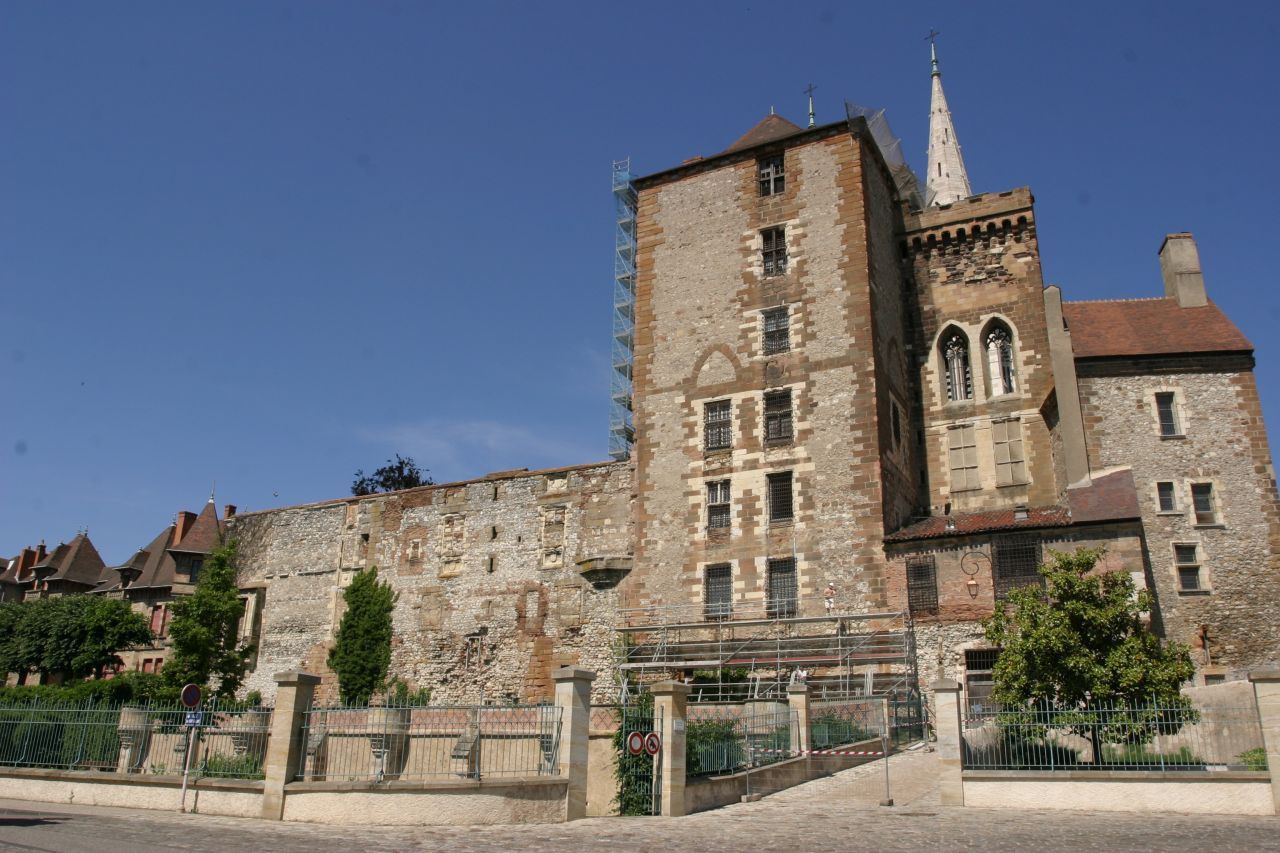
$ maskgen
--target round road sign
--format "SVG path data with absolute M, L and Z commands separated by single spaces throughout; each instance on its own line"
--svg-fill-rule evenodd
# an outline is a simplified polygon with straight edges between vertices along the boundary
M 631 732 L 627 737 L 626 741 L 629 754 L 634 755 L 639 755 L 643 753 L 645 749 L 645 737 L 639 732 Z
M 200 705 L 202 694 L 200 686 L 193 684 L 187 684 L 182 688 L 180 696 L 181 701 L 184 706 L 189 709 L 195 709 Z
M 651 732 L 646 737 L 644 743 L 644 750 L 651 756 L 655 756 L 660 751 L 661 745 L 661 736 L 656 732 Z

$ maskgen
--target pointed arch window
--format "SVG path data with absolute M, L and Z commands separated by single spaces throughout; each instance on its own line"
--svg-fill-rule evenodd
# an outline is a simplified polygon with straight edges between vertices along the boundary
M 995 396 L 1014 393 L 1017 389 L 1014 365 L 1014 353 L 1012 336 L 1008 329 L 1001 324 L 993 324 L 988 330 L 985 339 L 988 362 L 988 370 L 992 385 L 992 394 Z
M 972 382 L 967 338 L 957 330 L 953 330 L 942 339 L 942 352 L 945 368 L 947 397 L 949 401 L 967 400 L 972 398 Z

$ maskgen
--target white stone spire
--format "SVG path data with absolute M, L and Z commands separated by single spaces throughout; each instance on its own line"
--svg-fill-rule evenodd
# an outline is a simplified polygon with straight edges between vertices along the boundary
M 936 54 L 936 45 L 931 45 L 932 85 L 929 140 L 926 184 L 928 204 L 935 206 L 949 204 L 972 195 L 969 182 L 942 85 Z

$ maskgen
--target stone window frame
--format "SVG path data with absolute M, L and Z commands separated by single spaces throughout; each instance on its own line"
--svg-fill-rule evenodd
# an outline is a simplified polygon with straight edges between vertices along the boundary
M 703 565 L 701 573 L 702 578 L 704 617 L 705 621 L 724 621 L 732 618 L 733 610 L 733 591 L 734 579 L 732 562 L 719 562 Z M 727 593 L 727 599 L 712 601 L 711 594 L 720 590 L 719 585 L 713 590 L 711 579 L 711 575 L 713 571 L 717 574 L 717 581 L 723 580 L 728 582 L 723 588 Z
M 768 390 L 764 392 L 761 403 L 763 418 L 763 433 L 764 443 L 768 446 L 788 445 L 794 441 L 795 428 L 794 421 L 794 395 L 792 389 L 788 387 Z M 785 406 L 780 404 L 785 399 Z
M 757 186 L 759 196 L 766 197 L 784 194 L 786 188 L 785 175 L 785 150 L 763 155 L 757 159 Z
M 795 618 L 799 612 L 799 567 L 796 557 L 779 557 L 766 559 L 765 585 L 766 618 Z
M 1172 516 L 1180 516 L 1184 514 L 1184 510 L 1179 503 L 1179 491 L 1177 482 L 1173 480 L 1159 480 L 1152 483 L 1152 492 L 1157 515 Z M 1160 491 L 1160 485 L 1167 485 L 1172 503 L 1172 509 L 1163 509 Z
M 949 424 L 946 429 L 946 459 L 949 478 L 949 492 L 953 494 L 961 492 L 978 490 L 982 489 L 982 476 L 980 460 L 977 451 L 977 427 L 975 423 Z M 972 450 L 972 465 L 966 464 L 957 468 L 954 464 L 954 451 Z M 972 432 L 972 443 L 953 446 L 953 436 L 962 435 L 967 430 Z M 956 470 L 972 471 L 977 484 L 970 484 L 970 478 L 966 474 L 964 483 L 958 485 L 955 474 Z
M 1017 335 L 1012 324 L 1003 316 L 997 315 L 986 319 L 979 337 L 979 343 L 982 349 L 981 367 L 988 390 L 988 398 L 996 398 L 1017 395 L 1019 391 L 1018 358 Z M 1001 355 L 999 363 L 992 364 L 992 337 L 1002 332 L 1006 338 L 1008 379 L 1008 388 L 1005 381 L 1005 356 Z
M 935 554 L 917 554 L 905 557 L 904 566 L 908 596 L 908 610 L 912 616 L 923 615 L 937 615 L 939 608 L 939 597 L 936 558 Z
M 759 233 L 761 269 L 764 277 L 772 277 L 787 274 L 789 264 L 787 237 L 787 227 L 786 223 L 782 223 L 761 229 Z
M 969 335 L 956 323 L 947 323 L 939 334 L 936 346 L 939 362 L 941 394 L 944 404 L 972 404 L 975 400 L 976 388 L 978 383 L 974 381 L 974 368 Z M 955 365 L 956 359 L 963 359 L 963 364 Z M 962 387 L 956 391 L 957 380 Z
M 1030 482 L 1025 449 L 1025 439 L 1021 417 L 1010 417 L 991 420 L 991 440 L 997 487 L 1027 486 Z M 1008 425 L 1012 423 L 1017 425 L 1017 439 L 1009 438 Z M 1009 457 L 1004 463 L 1000 461 L 1000 448 L 1003 444 Z M 1007 467 L 1009 478 L 1008 482 L 1001 482 L 1002 465 Z M 999 424 L 1006 438 L 1002 441 L 997 439 Z M 1015 443 L 1019 459 L 1013 459 Z M 1018 470 L 1017 466 L 1021 466 L 1021 478 L 1015 476 Z
M 1191 511 L 1192 526 L 1198 528 L 1221 528 L 1225 527 L 1221 498 L 1221 492 L 1215 479 L 1206 478 L 1193 478 L 1186 481 L 1186 508 Z M 1196 504 L 1196 491 L 1198 486 L 1208 487 L 1208 496 L 1213 520 L 1201 520 L 1201 513 Z
M 732 510 L 731 481 L 727 477 L 706 481 L 704 492 L 706 503 L 706 524 L 708 531 L 717 530 L 726 530 L 732 526 Z
M 796 479 L 793 470 L 768 472 L 765 477 L 766 490 L 766 509 L 769 526 L 784 526 L 793 524 L 795 520 L 795 497 Z M 785 503 L 775 498 L 775 483 L 781 484 L 785 479 L 788 489 L 787 499 Z M 782 490 L 779 486 L 776 490 L 780 497 Z
M 733 448 L 733 416 L 734 402 L 730 397 L 716 400 L 705 401 L 702 405 L 703 452 L 715 452 L 729 450 Z M 722 406 L 724 411 L 724 417 L 717 416 L 713 419 L 712 414 L 713 406 L 718 414 Z
M 1207 561 L 1203 541 L 1176 540 L 1170 542 L 1171 564 L 1171 573 L 1175 588 L 1180 595 L 1206 595 L 1212 592 L 1211 578 L 1207 566 Z M 1191 568 L 1196 570 L 1196 587 L 1184 586 L 1182 570 Z M 1180 560 L 1179 548 L 1193 548 L 1193 560 L 1187 561 Z
M 1147 398 L 1150 404 L 1152 422 L 1155 434 L 1161 440 L 1182 440 L 1188 436 L 1190 426 L 1183 391 L 1175 386 L 1163 385 L 1149 389 Z M 1163 430 L 1160 413 L 1160 396 L 1166 394 L 1171 395 L 1172 411 L 1177 432 L 1166 434 Z
M 791 309 L 789 305 L 782 305 L 760 310 L 761 354 L 767 356 L 790 352 L 793 348 L 791 334 L 792 324 Z M 771 340 L 771 333 L 775 337 Z

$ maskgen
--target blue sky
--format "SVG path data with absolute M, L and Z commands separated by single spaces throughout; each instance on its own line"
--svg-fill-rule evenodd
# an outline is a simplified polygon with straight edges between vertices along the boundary
M 605 459 L 612 258 L 611 160 L 629 155 L 641 174 L 722 149 L 771 108 L 803 123 L 805 85 L 815 83 L 820 122 L 839 118 L 843 99 L 884 108 L 914 168 L 923 168 L 929 93 L 927 30 L 936 27 L 946 87 L 975 192 L 1031 185 L 1036 195 L 1044 274 L 1072 299 L 1159 295 L 1157 251 L 1164 233 L 1190 229 L 1198 239 L 1209 292 L 1258 347 L 1258 375 L 1273 436 L 1280 419 L 1280 344 L 1271 217 L 1261 211 L 1280 195 L 1274 159 L 1280 121 L 1273 84 L 1280 15 L 1274 4 L 1029 4 L 985 14 L 963 4 L 464 3 L 358 2 L 0 3 L 0 317 L 7 332 L 0 358 L 0 555 L 43 539 L 53 545 L 86 526 L 108 562 L 122 561 L 182 509 L 199 510 L 215 480 L 218 500 L 254 509 L 344 496 L 356 468 L 372 469 L 395 452 L 411 454 L 439 480 Z

